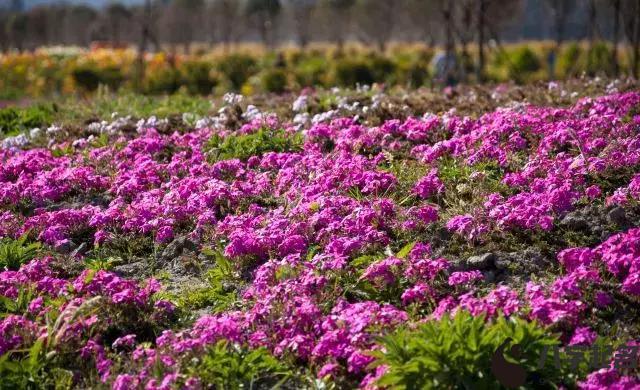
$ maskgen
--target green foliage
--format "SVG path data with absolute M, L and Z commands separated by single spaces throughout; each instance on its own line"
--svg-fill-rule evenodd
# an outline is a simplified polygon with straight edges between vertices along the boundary
M 109 270 L 115 265 L 123 261 L 122 259 L 115 257 L 107 257 L 105 258 L 101 257 L 96 258 L 89 258 L 85 259 L 85 264 L 86 268 L 96 271 L 103 270 Z
M 364 60 L 352 59 L 340 59 L 336 61 L 334 72 L 334 78 L 336 83 L 341 86 L 352 87 L 358 84 L 363 85 L 371 85 L 375 80 L 373 72 L 368 63 Z
M 582 51 L 580 47 L 577 43 L 572 43 L 562 50 L 557 59 L 557 70 L 558 74 L 562 77 L 573 77 L 578 74 L 579 64 L 580 59 L 582 55 Z
M 205 249 L 203 253 L 215 259 L 216 266 L 208 271 L 205 276 L 206 286 L 198 288 L 188 288 L 173 296 L 165 297 L 177 304 L 177 306 L 190 312 L 207 308 L 216 313 L 226 310 L 237 300 L 236 289 L 243 283 L 236 277 L 232 263 L 219 252 Z
M 375 56 L 370 59 L 369 64 L 373 78 L 374 82 L 383 82 L 393 77 L 396 71 L 396 65 L 393 61 L 388 58 L 381 56 Z
M 292 375 L 290 369 L 279 360 L 273 356 L 264 348 L 250 350 L 222 340 L 214 346 L 210 347 L 199 365 L 193 369 L 193 374 L 199 377 L 205 385 L 220 389 L 257 388 L 272 388 L 282 384 Z
M 256 73 L 256 68 L 257 64 L 255 59 L 250 56 L 239 54 L 231 54 L 231 55 L 220 58 L 216 65 L 218 70 L 226 79 L 229 83 L 231 88 L 238 91 L 252 75 Z
M 607 75 L 612 75 L 614 72 L 612 58 L 612 50 L 603 42 L 598 42 L 587 52 L 586 67 L 587 74 L 592 75 L 599 73 L 603 73 Z
M 329 65 L 325 57 L 319 56 L 313 56 L 302 60 L 297 64 L 294 72 L 294 76 L 298 84 L 302 87 L 315 87 L 323 85 L 326 85 L 326 70 L 329 66 Z
M 267 152 L 289 152 L 302 150 L 303 136 L 299 133 L 291 134 L 287 133 L 283 130 L 277 130 L 262 128 L 256 132 L 251 134 L 233 134 L 222 137 L 216 134 L 208 141 L 207 148 L 210 155 L 214 160 L 238 159 L 245 160 L 252 156 L 259 156 Z
M 155 72 L 144 79 L 144 92 L 152 94 L 170 93 L 174 93 L 179 89 L 180 83 L 180 74 L 178 70 L 171 68 L 167 68 Z
M 72 76 L 76 84 L 86 91 L 93 92 L 97 90 L 100 85 L 104 85 L 114 90 L 118 89 L 124 80 L 124 76 L 118 67 L 99 68 L 94 65 L 84 65 L 73 69 Z
M 54 112 L 57 107 L 50 105 L 35 105 L 27 108 L 16 108 L 12 107 L 0 109 L 0 135 L 5 134 L 11 135 L 34 128 L 46 126 L 52 122 Z
M 37 254 L 41 246 L 41 244 L 37 242 L 31 243 L 28 242 L 28 235 L 24 235 L 16 240 L 9 238 L 0 239 L 0 269 L 5 270 L 15 270 L 19 269 L 21 265 L 26 263 L 33 259 Z
M 181 84 L 185 86 L 190 94 L 204 95 L 211 94 L 214 87 L 218 86 L 219 81 L 210 63 L 205 61 L 186 61 L 180 68 Z
M 517 49 L 512 53 L 510 57 L 509 76 L 515 80 L 521 82 L 527 79 L 527 76 L 541 69 L 542 65 L 540 60 L 534 52 L 529 48 L 525 46 Z
M 474 317 L 468 313 L 461 311 L 452 318 L 445 316 L 440 320 L 423 323 L 415 329 L 402 328 L 382 338 L 383 349 L 372 353 L 376 358 L 375 365 L 387 365 L 390 369 L 379 381 L 380 385 L 393 389 L 465 388 L 484 389 L 492 389 L 501 387 L 491 371 L 491 361 L 496 350 L 508 339 L 512 340 L 505 349 L 505 358 L 522 366 L 528 375 L 526 387 L 532 387 L 535 375 L 544 382 L 545 386 L 561 382 L 561 372 L 553 366 L 553 346 L 559 345 L 558 339 L 536 324 L 515 318 L 508 319 L 502 316 L 488 322 L 482 316 Z M 510 346 L 516 344 L 521 347 L 521 354 L 518 359 L 510 354 Z M 546 350 L 547 356 L 544 366 L 538 369 L 540 358 Z
M 18 294 L 17 298 L 10 298 L 0 295 L 0 318 L 5 317 L 8 315 L 13 314 L 22 315 L 27 312 L 29 304 L 35 297 L 34 291 L 30 289 L 20 288 Z
M 418 61 L 415 61 L 405 64 L 398 69 L 398 81 L 412 88 L 417 88 L 422 86 L 426 84 L 429 80 L 429 71 L 428 62 Z
M 16 352 L 8 352 L 0 357 L 0 376 L 2 380 L 1 388 L 8 388 L 22 389 L 37 388 L 43 384 L 44 370 L 44 362 L 43 349 L 44 339 L 39 339 L 25 352 L 25 357 L 18 359 L 11 357 Z
M 287 73 L 283 69 L 279 68 L 273 68 L 263 72 L 260 79 L 261 85 L 263 90 L 267 92 L 277 93 L 281 93 L 285 91 L 287 87 Z
M 72 123 L 90 118 L 95 118 L 107 120 L 111 119 L 112 113 L 116 112 L 121 116 L 146 117 L 152 116 L 164 117 L 186 113 L 192 113 L 198 115 L 206 115 L 211 108 L 211 102 L 205 98 L 180 93 L 161 97 L 119 92 L 118 94 L 110 93 L 97 94 L 89 102 L 70 99 L 60 106 L 55 119 L 63 123 Z

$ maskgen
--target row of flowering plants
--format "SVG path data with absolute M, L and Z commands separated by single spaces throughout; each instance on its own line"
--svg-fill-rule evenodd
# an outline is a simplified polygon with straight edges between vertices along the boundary
M 56 127 L 23 135 L 21 142 L 4 142 L 0 157 L 0 374 L 8 387 L 111 387 L 117 389 L 223 388 L 283 386 L 297 388 L 463 388 L 524 387 L 637 388 L 640 276 L 640 93 L 633 91 L 580 99 L 565 108 L 516 104 L 471 118 L 451 112 L 394 118 L 373 124 L 359 116 L 341 116 L 337 111 L 316 114 L 311 121 L 304 94 L 294 103 L 295 121 L 287 121 L 253 107 L 240 107 L 241 97 L 228 95 L 219 114 L 182 128 L 152 117 L 131 125 L 122 121 L 89 124 L 79 133 Z M 242 119 L 231 124 L 227 119 L 240 113 Z

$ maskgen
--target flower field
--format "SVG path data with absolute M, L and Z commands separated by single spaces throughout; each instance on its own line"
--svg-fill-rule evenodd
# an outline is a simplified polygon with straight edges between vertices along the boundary
M 637 83 L 616 80 L 600 84 L 583 80 L 576 84 L 552 83 L 522 88 L 510 86 L 449 89 L 437 97 L 420 96 L 417 90 L 399 97 L 375 89 L 315 91 L 263 103 L 229 93 L 206 115 L 95 118 L 70 124 L 51 124 L 3 137 L 0 157 L 0 387 L 112 388 L 116 389 L 229 388 L 509 388 L 492 363 L 496 349 L 505 342 L 519 345 L 521 351 L 507 350 L 505 364 L 525 369 L 524 388 L 640 388 L 637 366 L 640 328 L 640 94 Z

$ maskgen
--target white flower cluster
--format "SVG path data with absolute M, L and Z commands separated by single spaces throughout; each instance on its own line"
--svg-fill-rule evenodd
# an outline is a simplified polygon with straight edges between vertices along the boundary
M 157 128 L 165 126 L 168 124 L 168 119 L 165 118 L 159 119 L 155 116 L 151 116 L 150 118 L 144 119 L 139 120 L 136 125 L 137 130 L 138 134 L 143 132 L 150 128 Z
M 226 93 L 223 97 L 223 102 L 227 104 L 228 105 L 235 105 L 241 103 L 243 100 L 243 96 L 239 94 L 231 93 Z
M 263 115 L 259 109 L 255 106 L 253 105 L 249 105 L 246 110 L 242 115 L 243 119 L 247 120 L 248 121 L 258 120 L 263 117 Z
M 308 106 L 308 99 L 307 95 L 301 95 L 293 102 L 292 107 L 292 111 L 299 113 L 307 110 Z

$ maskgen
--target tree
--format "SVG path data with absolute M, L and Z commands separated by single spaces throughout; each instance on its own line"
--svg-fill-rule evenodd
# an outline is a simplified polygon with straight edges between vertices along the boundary
M 636 78 L 640 77 L 640 0 L 624 0 L 621 6 L 621 14 L 624 33 L 631 47 L 631 69 L 630 73 Z
M 0 52 L 5 53 L 9 48 L 9 38 L 7 29 L 8 17 L 8 13 L 0 9 Z
M 163 13 L 161 17 L 167 40 L 172 44 L 175 52 L 176 45 L 182 45 L 186 53 L 190 53 L 190 48 L 195 36 L 196 28 L 203 25 L 202 20 L 204 5 L 204 0 L 175 0 L 163 9 Z
M 423 40 L 430 47 L 434 46 L 436 41 L 437 33 L 440 29 L 439 27 L 440 5 L 437 1 L 413 0 L 407 0 L 406 3 L 405 11 L 408 22 L 412 31 L 417 32 L 419 40 Z
M 105 10 L 105 16 L 110 38 L 111 41 L 116 45 L 120 44 L 122 33 L 124 29 L 125 23 L 131 19 L 132 15 L 129 9 L 121 3 L 111 3 Z
M 68 42 L 75 44 L 86 46 L 89 42 L 89 33 L 91 26 L 98 18 L 98 14 L 93 8 L 83 5 L 70 6 L 71 7 L 65 15 L 63 35 Z
M 358 26 L 360 32 L 364 35 L 364 40 L 375 43 L 380 52 L 384 52 L 386 48 L 387 43 L 392 36 L 397 16 L 402 5 L 401 1 L 373 0 L 358 0 L 357 5 Z
M 242 13 L 242 2 L 237 0 L 214 0 L 211 5 L 211 9 L 214 16 L 215 31 L 219 31 L 219 35 L 227 51 L 230 48 L 231 44 L 237 36 L 240 29 L 240 25 Z
M 26 14 L 28 26 L 30 26 L 28 30 L 29 38 L 33 47 L 43 46 L 49 44 L 49 32 L 50 28 L 49 23 L 48 16 L 52 9 L 46 6 L 38 6 L 29 10 Z
M 444 0 L 441 5 L 441 13 L 445 26 L 445 52 L 446 57 L 445 68 L 449 69 L 452 65 L 448 62 L 453 58 L 455 48 L 454 35 L 453 37 L 454 27 L 453 6 L 450 1 Z
M 336 43 L 340 52 L 342 51 L 346 38 L 351 26 L 351 13 L 352 9 L 355 4 L 355 0 L 324 0 L 324 4 L 329 15 L 329 19 L 331 20 L 330 27 L 330 32 L 331 40 Z
M 476 70 L 476 79 L 480 82 L 484 81 L 485 55 L 485 45 L 488 31 L 496 39 L 500 31 L 508 24 L 513 22 L 515 16 L 520 14 L 523 4 L 523 0 L 475 0 L 476 30 L 476 35 L 478 50 L 478 60 Z M 469 25 L 473 24 L 470 20 Z
M 486 10 L 487 10 L 487 0 L 478 0 L 478 12 L 477 33 L 478 55 L 478 64 L 476 72 L 476 78 L 478 82 L 484 81 L 485 54 L 484 50 L 485 36 Z
M 560 46 L 564 40 L 567 20 L 575 6 L 575 0 L 546 0 L 546 5 L 550 12 L 553 19 L 555 47 L 556 52 L 558 51 Z
M 18 51 L 22 51 L 24 48 L 24 44 L 28 29 L 28 20 L 25 13 L 15 13 L 10 15 L 6 25 L 6 31 L 9 38 L 12 46 L 16 48 Z
M 287 5 L 292 12 L 294 27 L 298 42 L 301 48 L 305 48 L 311 39 L 311 21 L 313 12 L 317 5 L 317 0 L 288 0 Z
M 614 74 L 616 77 L 619 73 L 618 54 L 619 33 L 620 27 L 620 18 L 621 4 L 621 0 L 611 0 L 611 4 L 613 9 L 613 40 L 612 61 Z
M 279 0 L 249 0 L 247 6 L 247 15 L 254 20 L 254 22 L 257 27 L 263 42 L 268 48 L 273 48 L 275 43 L 274 31 L 275 29 L 275 21 L 281 10 L 281 4 Z
M 589 50 L 593 49 L 595 42 L 599 36 L 599 31 L 598 27 L 597 22 L 598 11 L 597 0 L 589 0 L 588 16 L 588 28 Z

